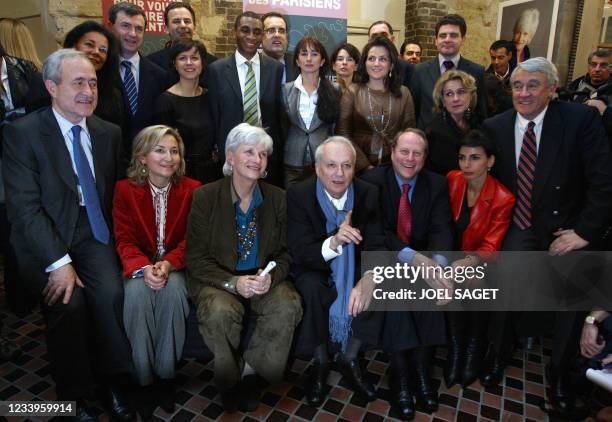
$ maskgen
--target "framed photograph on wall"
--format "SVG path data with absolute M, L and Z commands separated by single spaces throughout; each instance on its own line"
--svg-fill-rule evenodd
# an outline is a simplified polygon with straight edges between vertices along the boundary
M 497 30 L 497 39 L 502 39 L 514 41 L 517 51 L 516 58 L 520 62 L 532 57 L 545 57 L 551 61 L 553 49 L 559 4 L 559 0 L 507 0 L 499 2 L 499 8 Z

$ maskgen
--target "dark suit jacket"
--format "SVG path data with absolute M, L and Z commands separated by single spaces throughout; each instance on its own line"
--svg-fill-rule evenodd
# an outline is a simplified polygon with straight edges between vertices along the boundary
M 225 141 L 230 130 L 243 121 L 243 108 L 242 93 L 234 54 L 226 58 L 218 60 L 210 66 L 210 85 L 209 90 L 212 112 L 216 127 L 216 138 L 220 157 L 223 162 L 225 158 Z M 273 161 L 269 163 L 269 168 L 275 164 L 282 164 L 282 141 L 280 123 L 280 113 L 282 109 L 281 100 L 281 83 L 283 68 L 281 63 L 260 53 L 260 70 L 259 101 L 262 124 L 274 141 L 274 148 Z
M 406 246 L 418 251 L 450 251 L 453 247 L 452 219 L 446 178 L 423 169 L 419 172 L 411 203 L 412 217 L 412 228 L 410 245 L 405 244 L 397 237 L 397 225 L 398 211 L 401 192 L 391 163 L 385 163 L 363 174 L 363 179 L 379 187 L 381 194 L 380 202 L 385 232 L 386 245 L 389 250 L 399 251 Z
M 188 221 L 185 255 L 188 274 L 189 293 L 192 298 L 197 298 L 201 288 L 208 285 L 221 288 L 222 284 L 236 274 L 235 267 L 238 259 L 235 210 L 231 195 L 231 176 L 205 185 L 195 191 L 193 195 L 192 207 Z M 277 265 L 271 274 L 273 286 L 288 278 L 290 258 L 287 249 L 286 229 L 287 225 L 286 202 L 284 191 L 261 181 L 259 185 L 264 200 L 257 209 L 258 241 L 258 257 L 259 265 L 262 269 L 269 261 L 274 260 Z
M 612 180 L 609 144 L 601 123 L 601 118 L 595 109 L 585 105 L 553 101 L 549 105 L 544 119 L 536 166 L 535 179 L 532 194 L 532 222 L 536 235 L 547 247 L 554 238 L 553 233 L 559 229 L 574 229 L 579 236 L 592 243 L 600 238 L 609 219 L 612 200 Z M 499 181 L 504 185 L 516 196 L 516 158 L 514 132 L 516 113 L 513 109 L 485 121 L 482 127 L 496 142 L 498 151 L 494 168 L 494 172 Z
M 299 68 L 294 64 L 295 58 L 294 54 L 287 52 L 284 56 L 284 62 L 285 60 L 284 66 L 286 78 L 285 83 L 291 82 L 295 80 L 299 73 Z
M 140 60 L 138 91 L 138 106 L 136 116 L 129 115 L 126 130 L 123 135 L 124 141 L 124 154 L 130 155 L 132 142 L 137 133 L 145 127 L 157 123 L 153 121 L 155 100 L 167 87 L 167 75 L 165 70 L 141 55 Z M 124 104 L 124 109 L 127 113 L 130 110 L 129 101 L 122 82 L 121 78 L 118 78 L 118 84 L 123 96 Z
M 410 87 L 414 102 L 418 125 L 419 128 L 424 129 L 428 126 L 432 119 L 433 113 L 433 98 L 432 93 L 436 82 L 441 75 L 438 57 L 437 56 L 432 59 L 421 63 L 416 66 L 411 80 Z M 487 116 L 487 103 L 484 85 L 484 67 L 473 62 L 461 56 L 457 68 L 473 76 L 476 80 L 478 99 L 477 97 L 476 113 L 479 122 L 483 121 Z
M 73 170 L 70 157 L 62 133 L 50 107 L 46 107 L 28 115 L 6 126 L 4 132 L 3 176 L 5 181 L 8 216 L 12 226 L 11 239 L 21 266 L 34 273 L 43 274 L 46 267 L 70 252 L 71 245 L 80 210 L 77 189 L 77 178 Z M 115 182 L 122 174 L 120 151 L 121 133 L 118 126 L 104 121 L 92 115 L 86 123 L 90 133 L 97 191 L 104 217 L 109 227 L 113 227 L 111 209 Z
M 403 82 L 401 83 L 408 88 L 410 88 L 410 84 L 415 67 L 415 65 L 411 63 L 401 60 L 399 61 L 401 70 L 402 78 Z
M 113 203 L 113 213 L 115 240 L 116 249 L 122 263 L 124 276 L 129 277 L 137 270 L 147 265 L 154 264 L 153 260 L 157 252 L 157 228 L 155 212 L 149 183 L 139 186 L 126 179 L 117 182 Z M 163 259 L 170 262 L 175 270 L 180 270 L 184 268 L 185 235 L 188 215 L 191 205 L 192 193 L 199 186 L 200 182 L 183 176 L 177 184 L 173 184 L 168 195 L 164 241 L 164 246 L 166 253 Z
M 148 55 L 147 58 L 148 59 L 167 72 L 167 88 L 175 84 L 179 80 L 179 76 L 177 72 L 173 71 L 173 66 L 170 57 L 170 48 L 162 48 L 162 49 Z M 208 67 L 215 61 L 219 59 L 210 53 L 206 52 L 204 59 L 205 66 L 199 78 L 201 86 L 208 87 Z
M 331 273 L 330 263 L 324 260 L 321 253 L 322 244 L 332 233 L 328 233 L 326 229 L 326 219 L 316 197 L 316 177 L 314 176 L 306 180 L 293 185 L 287 192 L 287 212 L 288 226 L 287 237 L 289 248 L 293 261 L 293 271 L 296 278 L 304 273 L 313 271 L 323 273 L 326 281 Z M 360 256 L 362 251 L 386 250 L 384 243 L 384 233 L 378 205 L 378 190 L 375 186 L 358 179 L 354 179 L 354 204 L 351 225 L 360 230 L 364 241 L 355 247 L 356 273 L 356 282 L 360 277 Z

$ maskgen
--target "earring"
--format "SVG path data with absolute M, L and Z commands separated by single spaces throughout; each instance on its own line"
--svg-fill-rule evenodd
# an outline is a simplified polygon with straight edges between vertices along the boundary
M 490 172 L 491 171 L 491 167 L 487 167 L 487 172 Z
M 264 170 L 263 174 L 262 174 L 261 178 L 264 179 L 266 178 L 268 174 L 267 170 Z
M 465 111 L 464 116 L 466 120 L 470 120 L 471 116 L 471 110 L 469 106 Z
M 229 167 L 229 171 L 232 172 L 233 171 L 233 167 L 230 163 Z
M 143 166 L 140 171 L 142 175 L 146 175 L 147 174 L 147 170 L 146 166 Z

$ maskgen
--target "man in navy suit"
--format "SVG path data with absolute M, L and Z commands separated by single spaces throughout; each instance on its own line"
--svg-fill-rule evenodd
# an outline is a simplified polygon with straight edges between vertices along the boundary
M 410 85 L 410 88 L 415 105 L 415 111 L 419 128 L 426 129 L 430 123 L 433 116 L 433 89 L 436 82 L 443 72 L 450 69 L 458 69 L 471 75 L 476 79 L 478 96 L 476 110 L 472 111 L 476 113 L 481 122 L 487 115 L 486 111 L 487 105 L 484 84 L 484 67 L 473 62 L 461 56 L 460 49 L 466 37 L 467 27 L 464 19 L 460 15 L 452 14 L 444 17 L 437 22 L 435 30 L 435 44 L 438 50 L 438 56 L 416 66 Z
M 210 66 L 209 73 L 210 86 L 209 90 L 211 109 L 216 127 L 216 140 L 222 163 L 225 159 L 225 140 L 230 130 L 243 121 L 264 127 L 273 140 L 273 153 L 268 165 L 268 179 L 282 187 L 282 158 L 283 146 L 280 123 L 281 97 L 280 93 L 283 68 L 282 63 L 256 52 L 263 38 L 263 25 L 258 15 L 252 12 L 244 12 L 236 18 L 234 27 L 237 49 L 233 55 L 215 62 Z M 250 74 L 254 77 L 255 87 L 250 85 Z M 250 100 L 254 97 L 250 94 L 256 94 L 254 104 Z M 245 116 L 245 107 L 251 112 Z
M 154 103 L 158 96 L 165 90 L 167 82 L 167 74 L 164 70 L 143 56 L 138 51 L 143 42 L 146 23 L 146 16 L 144 10 L 139 6 L 126 2 L 122 2 L 113 5 L 109 10 L 109 18 L 112 30 L 120 41 L 120 78 L 119 87 L 122 91 L 124 98 L 125 110 L 129 111 L 128 123 L 123 134 L 123 146 L 126 157 L 131 156 L 131 146 L 132 140 L 141 129 L 154 123 L 153 119 Z
M 281 14 L 277 12 L 269 12 L 261 17 L 264 29 L 264 37 L 262 43 L 263 53 L 269 57 L 279 61 L 284 67 L 283 78 L 282 83 L 294 81 L 298 74 L 294 61 L 294 55 L 287 51 L 288 45 L 288 24 L 286 18 Z

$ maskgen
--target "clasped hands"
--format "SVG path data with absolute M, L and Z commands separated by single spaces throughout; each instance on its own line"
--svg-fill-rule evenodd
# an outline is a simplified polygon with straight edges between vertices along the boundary
M 236 290 L 239 295 L 247 299 L 258 295 L 262 295 L 268 292 L 270 288 L 272 280 L 270 274 L 267 274 L 263 277 L 259 275 L 262 271 L 262 269 L 258 269 L 257 275 L 247 275 L 238 277 L 236 284 Z
M 154 290 L 158 290 L 162 288 L 166 285 L 168 278 L 170 271 L 171 273 L 172 265 L 168 261 L 164 260 L 151 265 L 144 267 L 144 283 L 149 287 Z
M 413 266 L 422 266 L 424 269 L 423 278 L 429 286 L 435 289 L 441 289 L 446 290 L 447 294 L 444 297 L 452 297 L 452 293 L 454 289 L 454 284 L 453 279 L 444 276 L 444 269 L 434 260 L 420 253 L 416 253 L 413 258 L 412 263 Z M 436 303 L 439 307 L 448 303 L 453 299 L 438 299 Z

